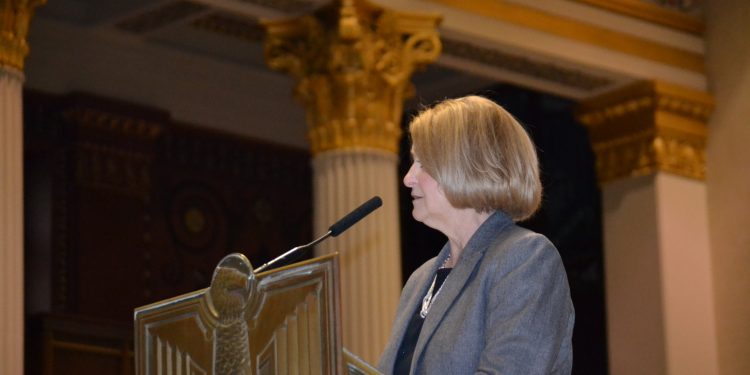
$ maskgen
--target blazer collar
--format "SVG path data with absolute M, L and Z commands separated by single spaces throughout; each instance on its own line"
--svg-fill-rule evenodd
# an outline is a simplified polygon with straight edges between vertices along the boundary
M 458 262 L 446 280 L 440 294 L 435 300 L 425 320 L 418 340 L 416 344 L 410 372 L 413 373 L 424 349 L 447 312 L 454 303 L 490 245 L 497 238 L 497 234 L 514 222 L 506 213 L 496 211 L 478 228 L 465 247 Z M 422 287 L 423 291 L 418 295 L 414 304 L 420 304 L 428 285 L 432 282 L 432 277 L 448 256 L 450 252 L 450 245 L 446 244 L 441 251 L 433 265 L 427 285 Z

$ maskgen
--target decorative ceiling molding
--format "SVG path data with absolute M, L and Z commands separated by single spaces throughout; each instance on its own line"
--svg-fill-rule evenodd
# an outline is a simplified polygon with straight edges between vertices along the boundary
M 169 3 L 151 10 L 124 19 L 116 23 L 116 28 L 138 34 L 143 34 L 153 31 L 194 16 L 210 8 L 205 5 L 189 1 L 178 1 L 173 3 Z
M 326 2 L 302 0 L 239 0 L 240 2 L 254 5 L 279 11 L 290 15 L 297 14 L 307 13 L 311 11 Z
M 578 90 L 590 92 L 598 91 L 615 83 L 612 79 L 590 74 L 581 70 L 563 67 L 552 63 L 545 62 L 527 57 L 477 45 L 472 43 L 455 39 L 443 38 L 443 53 L 449 55 L 479 63 L 495 69 L 505 70 L 529 76 L 533 78 L 548 81 Z
M 571 0 L 597 7 L 642 20 L 698 35 L 703 35 L 705 31 L 705 24 L 701 18 L 703 11 L 701 1 L 644 1 L 622 0 Z
M 676 46 L 653 41 L 624 32 L 579 21 L 542 10 L 533 8 L 507 1 L 461 0 L 430 0 L 430 1 L 470 14 L 478 15 L 485 18 L 525 28 L 586 45 L 635 57 L 657 63 L 700 74 L 705 74 L 704 55 Z
M 581 103 L 578 117 L 588 126 L 596 128 L 638 111 L 651 109 L 665 112 L 701 123 L 707 123 L 713 110 L 714 102 L 709 94 L 657 81 L 641 81 L 621 88 L 615 91 L 589 99 Z
M 239 17 L 228 14 L 220 13 L 212 13 L 192 21 L 191 25 L 199 29 L 220 34 L 253 43 L 257 43 L 262 42 L 265 32 L 261 25 L 255 20 L 249 19 L 245 17 Z
M 444 70 L 456 70 L 467 76 L 483 77 L 489 81 L 502 81 L 578 100 L 593 97 L 641 78 L 633 72 L 648 70 L 660 80 L 688 87 L 702 88 L 702 55 L 680 38 L 682 44 L 656 41 L 597 26 L 556 13 L 556 8 L 546 9 L 503 0 L 494 1 L 466 0 L 466 4 L 453 0 L 380 0 L 392 8 L 414 12 L 421 7 L 433 13 L 443 15 L 441 34 L 444 55 L 436 62 Z M 122 9 L 117 17 L 101 18 L 95 29 L 126 33 L 145 42 L 194 54 L 202 54 L 214 59 L 236 63 L 256 69 L 262 66 L 264 59 L 260 45 L 264 35 L 259 20 L 281 20 L 312 13 L 332 0 L 164 0 L 157 2 L 142 2 Z M 91 3 L 89 14 L 103 7 L 98 3 Z M 585 0 L 577 0 L 576 9 L 586 8 Z M 66 14 L 58 10 L 57 17 Z
M 443 54 L 454 59 L 444 66 L 453 69 L 469 69 L 462 64 L 470 64 L 491 75 L 490 79 L 501 79 L 511 74 L 521 80 L 517 84 L 533 83 L 532 87 L 567 97 L 583 98 L 598 94 L 623 83 L 622 80 L 591 69 L 587 69 L 564 65 L 550 59 L 510 49 L 495 43 L 481 43 L 472 41 L 460 35 L 449 34 L 442 36 Z M 181 25 L 250 43 L 258 43 L 263 40 L 264 31 L 257 18 L 195 2 L 182 0 L 143 12 L 120 21 L 116 25 L 119 29 L 142 35 L 157 32 L 159 29 Z M 299 12 L 301 8 L 314 8 L 321 3 L 307 0 L 237 0 L 242 3 L 269 8 L 282 12 Z
M 538 58 L 504 50 L 498 46 L 494 48 L 483 46 L 456 38 L 443 36 L 443 53 L 461 60 L 475 63 L 497 72 L 499 76 L 510 72 L 526 77 L 531 80 L 545 82 L 546 86 L 561 86 L 581 97 L 592 95 L 604 91 L 621 83 L 613 78 L 593 73 L 589 70 L 566 67 Z M 195 28 L 252 43 L 257 43 L 263 40 L 264 31 L 258 20 L 223 12 L 215 12 L 193 19 L 189 24 Z

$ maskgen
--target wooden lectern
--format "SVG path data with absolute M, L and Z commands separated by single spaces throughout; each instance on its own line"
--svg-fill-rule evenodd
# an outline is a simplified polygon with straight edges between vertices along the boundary
M 334 254 L 295 264 L 256 275 L 249 261 L 243 254 L 230 254 L 220 261 L 215 270 L 210 287 L 135 309 L 135 357 L 136 375 L 183 375 L 276 374 L 379 374 L 374 368 L 342 348 L 340 329 L 338 257 Z

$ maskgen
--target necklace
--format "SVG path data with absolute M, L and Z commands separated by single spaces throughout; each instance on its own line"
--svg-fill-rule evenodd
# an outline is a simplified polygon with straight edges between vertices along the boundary
M 443 265 L 439 268 L 448 268 L 447 265 L 451 260 L 452 256 L 453 255 L 449 252 L 447 257 L 442 264 Z
M 445 284 L 445 279 L 433 296 L 433 291 L 436 283 L 437 277 L 437 272 L 426 295 L 424 296 L 420 312 L 420 317 L 425 319 L 430 310 L 432 304 L 434 300 L 440 293 L 442 289 Z M 450 252 L 441 268 L 445 268 L 445 265 L 450 261 L 451 257 Z

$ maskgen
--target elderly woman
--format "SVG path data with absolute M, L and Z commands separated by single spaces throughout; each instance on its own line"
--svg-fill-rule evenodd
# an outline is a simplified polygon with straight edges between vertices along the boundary
M 530 217 L 539 207 L 542 191 L 534 145 L 520 124 L 504 109 L 486 98 L 470 96 L 445 101 L 419 114 L 410 124 L 413 164 L 404 178 L 404 184 L 411 189 L 414 219 L 445 234 L 448 240 L 436 257 L 428 261 L 413 273 L 404 287 L 391 336 L 378 367 L 387 374 L 569 374 L 572 366 L 572 335 L 574 312 L 565 271 L 557 250 L 545 236 L 516 226 L 515 222 Z

